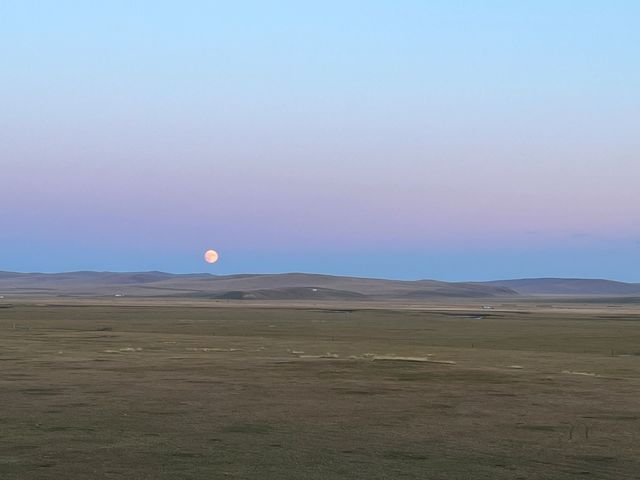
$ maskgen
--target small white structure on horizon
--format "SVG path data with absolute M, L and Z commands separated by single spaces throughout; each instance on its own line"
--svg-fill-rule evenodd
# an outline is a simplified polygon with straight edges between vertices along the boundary
M 125 295 L 120 293 L 118 294 L 113 295 L 116 297 L 124 297 Z
M 489 305 L 483 305 L 482 308 L 484 310 L 493 310 L 494 308 L 493 306 Z

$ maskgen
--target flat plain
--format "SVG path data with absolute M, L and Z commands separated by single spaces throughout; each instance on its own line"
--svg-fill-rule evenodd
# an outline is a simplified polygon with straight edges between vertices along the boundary
M 602 302 L 580 304 L 553 300 L 501 301 L 488 310 L 473 300 L 433 302 L 408 308 L 398 303 L 307 303 L 106 299 L 3 299 L 0 310 L 0 478 L 5 479 L 383 479 L 638 479 L 640 473 L 640 306 Z

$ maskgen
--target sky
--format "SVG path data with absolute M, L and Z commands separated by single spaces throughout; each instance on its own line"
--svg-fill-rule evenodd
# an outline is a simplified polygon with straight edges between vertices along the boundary
M 218 274 L 298 271 L 408 279 L 476 280 L 552 276 L 608 278 L 640 282 L 640 3 L 634 0 L 465 0 L 182 1 L 112 0 L 108 2 L 3 0 L 0 4 L 0 270 L 46 272 L 80 270 L 207 272 Z M 220 251 L 219 263 L 204 264 L 202 255 L 208 247 Z

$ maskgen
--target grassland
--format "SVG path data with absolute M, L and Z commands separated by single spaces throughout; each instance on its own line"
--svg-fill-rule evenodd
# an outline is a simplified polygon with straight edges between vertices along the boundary
M 378 305 L 261 306 L 253 308 L 222 302 L 122 304 L 81 301 L 5 304 L 0 310 L 0 478 L 5 479 L 403 479 L 638 479 L 640 466 L 640 311 L 635 305 L 548 306 L 531 303 L 507 304 L 486 312 L 472 304 L 406 309 Z

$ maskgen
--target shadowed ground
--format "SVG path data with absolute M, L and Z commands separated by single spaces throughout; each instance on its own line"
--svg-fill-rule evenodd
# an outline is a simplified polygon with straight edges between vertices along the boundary
M 66 305 L 19 304 L 0 310 L 0 434 L 0 478 L 7 479 L 92 479 L 96 478 L 181 479 L 241 478 L 260 479 L 392 479 L 512 479 L 637 478 L 640 466 L 640 314 L 630 307 L 558 308 L 507 305 L 487 312 L 472 306 L 410 311 L 326 306 L 315 308 L 251 308 L 204 302 L 178 306 L 95 305 L 77 302 Z

